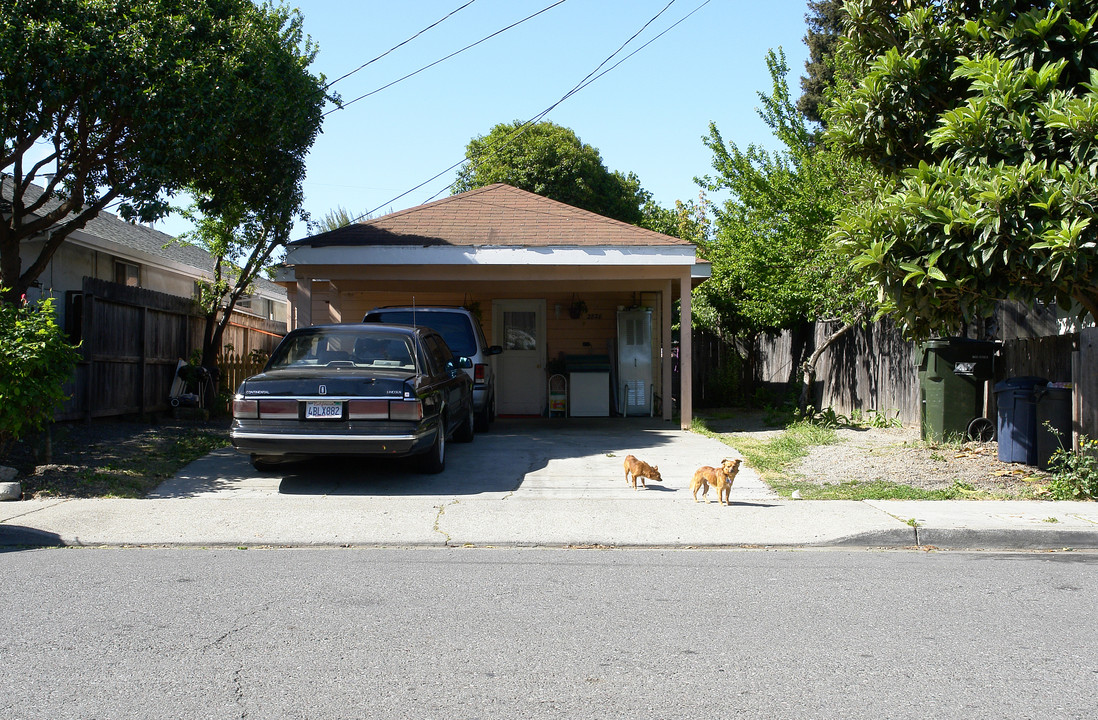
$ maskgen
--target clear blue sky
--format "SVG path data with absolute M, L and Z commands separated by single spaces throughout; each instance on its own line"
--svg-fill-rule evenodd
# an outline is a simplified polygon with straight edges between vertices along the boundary
M 377 216 L 448 195 L 455 169 L 418 189 L 405 193 L 462 160 L 467 142 L 499 123 L 530 119 L 558 101 L 666 6 L 669 0 L 568 0 L 543 14 L 375 94 L 329 114 L 308 159 L 305 208 L 316 220 L 338 206 L 356 215 L 372 211 Z M 791 92 L 796 98 L 807 52 L 803 43 L 805 0 L 711 0 L 691 16 L 550 112 L 545 119 L 570 128 L 585 142 L 598 148 L 608 169 L 634 173 L 662 206 L 697 197 L 699 189 L 692 178 L 711 172 L 711 154 L 700 141 L 712 120 L 728 141 L 773 145 L 769 131 L 757 116 L 758 92 L 771 89 L 764 56 L 769 49 L 783 47 L 789 63 Z M 464 4 L 467 0 L 346 1 L 342 0 L 297 0 L 306 31 L 320 48 L 312 69 L 332 81 L 413 36 Z M 393 82 L 552 4 L 555 0 L 476 0 L 443 23 L 333 86 L 346 102 Z M 677 0 L 606 66 L 604 70 L 700 6 L 706 0 Z M 179 220 L 168 220 L 157 227 L 172 234 L 187 228 Z M 294 239 L 307 233 L 302 225 Z

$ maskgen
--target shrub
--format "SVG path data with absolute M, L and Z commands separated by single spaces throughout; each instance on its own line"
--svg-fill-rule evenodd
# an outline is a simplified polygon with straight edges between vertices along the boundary
M 76 347 L 70 344 L 55 319 L 52 299 L 47 299 L 35 306 L 22 302 L 16 305 L 0 303 L 0 409 L 0 454 L 5 453 L 11 443 L 44 428 L 51 419 L 57 407 L 65 398 L 62 386 L 71 376 L 79 357 Z
M 1049 486 L 1050 495 L 1056 500 L 1079 500 L 1098 499 L 1098 440 L 1080 436 L 1080 452 L 1075 452 L 1071 449 L 1058 448 L 1049 460 L 1049 470 L 1052 477 Z

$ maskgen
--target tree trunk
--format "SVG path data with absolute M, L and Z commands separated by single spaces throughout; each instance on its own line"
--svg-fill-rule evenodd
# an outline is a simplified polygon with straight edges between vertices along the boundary
M 805 362 L 802 367 L 802 385 L 798 405 L 801 416 L 806 412 L 817 370 L 817 364 L 820 358 L 826 350 L 840 338 L 856 327 L 857 322 L 850 322 L 845 324 L 833 333 L 826 337 Z
M 740 395 L 749 406 L 754 396 L 756 359 L 756 341 L 757 335 L 752 333 L 740 340 L 734 337 L 731 346 L 735 352 L 740 353 L 740 348 L 743 347 L 741 368 L 740 389 Z
M 792 326 L 789 331 L 790 343 L 790 371 L 785 380 L 791 387 L 796 381 L 813 346 L 815 331 L 815 322 L 805 321 Z
M 219 312 L 207 313 L 204 334 L 201 365 L 209 374 L 210 381 L 207 387 L 206 395 L 203 399 L 205 407 L 212 408 L 218 394 L 220 377 L 220 370 L 218 364 L 218 357 L 227 320 L 231 315 L 231 310 L 226 310 L 223 317 L 219 319 Z

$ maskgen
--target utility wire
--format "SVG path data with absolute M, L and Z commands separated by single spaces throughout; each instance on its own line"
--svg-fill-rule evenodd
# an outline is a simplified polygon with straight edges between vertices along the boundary
M 497 149 L 501 149 L 515 139 L 533 123 L 539 120 L 570 97 L 602 77 L 642 50 L 693 15 L 711 2 L 711 0 L 705 0 L 699 6 L 613 65 L 596 75 L 595 73 L 618 53 L 655 20 L 666 11 L 676 0 L 672 0 L 664 8 L 627 41 L 560 99 L 544 110 L 524 123 L 505 139 Z M 431 183 L 466 162 L 469 158 L 465 157 L 430 178 L 371 210 L 355 218 L 352 222 L 357 222 L 372 215 L 388 205 Z M 447 189 L 444 188 L 427 200 L 432 200 Z
M 566 2 L 566 0 L 559 0 L 546 7 L 487 36 L 402 77 L 372 91 L 355 98 L 323 114 L 325 116 L 347 107 L 352 104 L 371 96 L 424 71 L 478 45 Z
M 595 75 L 604 66 L 617 55 L 638 36 L 674 4 L 677 0 L 670 0 L 665 7 L 650 19 L 615 51 L 557 101 L 513 130 L 508 136 L 492 147 L 488 148 L 481 160 L 474 166 L 474 170 L 478 168 L 485 163 L 499 151 L 505 148 L 520 137 L 525 131 L 570 97 L 602 75 Z M 443 188 L 426 201 L 433 200 L 447 189 Z M 464 158 L 458 165 L 469 158 Z
M 357 68 L 347 73 L 332 81 L 325 86 L 325 90 L 331 87 L 335 84 L 353 75 L 362 70 L 371 64 L 379 60 L 437 26 L 443 22 L 475 2 L 477 0 L 469 0 L 439 20 L 416 33 L 407 39 L 391 48 L 385 52 L 361 65 Z

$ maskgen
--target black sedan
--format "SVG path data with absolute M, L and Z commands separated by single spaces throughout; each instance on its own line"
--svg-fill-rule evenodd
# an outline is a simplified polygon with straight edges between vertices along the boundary
M 306 327 L 292 331 L 279 343 L 262 373 L 244 380 L 233 400 L 233 422 L 230 435 L 234 448 L 249 455 L 256 469 L 269 469 L 280 462 L 323 456 L 422 456 L 422 470 L 435 474 L 445 468 L 445 449 L 448 438 L 464 443 L 473 440 L 474 422 L 471 381 L 463 369 L 470 366 L 470 360 L 454 356 L 439 334 L 428 328 L 373 324 L 344 324 Z

